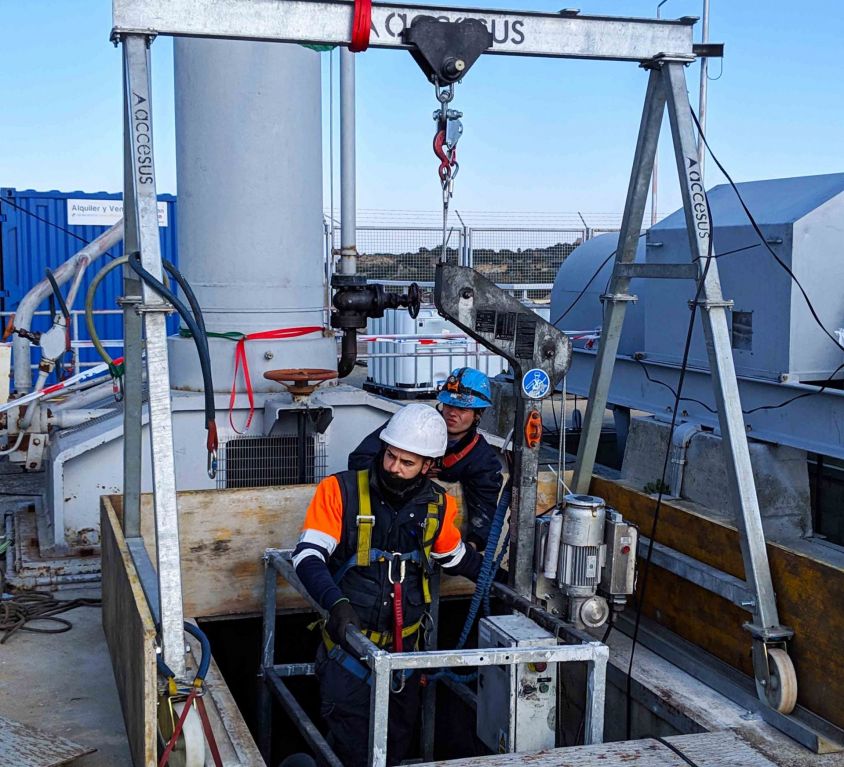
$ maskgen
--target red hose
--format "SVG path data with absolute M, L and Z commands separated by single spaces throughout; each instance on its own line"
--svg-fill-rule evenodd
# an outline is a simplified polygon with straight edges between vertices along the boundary
M 355 0 L 353 17 L 351 42 L 348 49 L 352 52 L 364 52 L 368 47 L 370 38 L 371 20 L 371 0 Z

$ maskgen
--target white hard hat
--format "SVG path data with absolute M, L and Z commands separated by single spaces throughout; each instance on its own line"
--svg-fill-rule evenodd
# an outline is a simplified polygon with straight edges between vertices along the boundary
M 380 435 L 381 440 L 390 445 L 425 457 L 434 458 L 444 455 L 448 440 L 446 424 L 440 414 L 431 407 L 420 403 L 414 403 L 405 406 L 393 415 Z

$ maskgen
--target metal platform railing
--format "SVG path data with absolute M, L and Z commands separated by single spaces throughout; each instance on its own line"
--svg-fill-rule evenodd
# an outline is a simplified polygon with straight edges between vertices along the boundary
M 584 736 L 586 744 L 602 743 L 603 739 L 606 671 L 609 652 L 605 644 L 598 642 L 540 647 L 485 648 L 457 650 L 430 650 L 401 653 L 390 653 L 379 648 L 354 627 L 347 629 L 346 642 L 372 674 L 370 702 L 369 763 L 373 767 L 385 767 L 387 758 L 388 717 L 391 675 L 394 671 L 451 668 L 465 669 L 480 666 L 509 666 L 525 663 L 545 663 L 550 664 L 579 662 L 587 664 Z M 278 700 L 311 748 L 331 767 L 342 767 L 342 763 L 314 723 L 295 699 L 283 680 L 290 677 L 314 675 L 314 664 L 304 663 L 274 664 L 277 576 L 283 576 L 319 614 L 325 617 L 325 611 L 316 604 L 299 581 L 291 560 L 292 550 L 267 549 L 264 556 L 265 580 L 262 651 L 258 716 L 259 744 L 265 759 L 269 764 L 271 736 L 271 693 Z

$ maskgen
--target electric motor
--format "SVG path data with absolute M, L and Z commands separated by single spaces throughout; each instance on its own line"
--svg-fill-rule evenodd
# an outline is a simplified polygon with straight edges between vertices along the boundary
M 601 578 L 601 572 L 605 562 L 606 548 L 604 542 L 604 529 L 606 510 L 604 501 L 600 498 L 588 495 L 568 494 L 564 499 L 562 530 L 560 542 L 558 577 L 558 585 L 569 597 L 588 597 L 595 594 Z

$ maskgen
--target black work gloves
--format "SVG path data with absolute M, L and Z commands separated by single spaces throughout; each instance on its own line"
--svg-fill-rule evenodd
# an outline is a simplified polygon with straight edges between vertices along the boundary
M 329 616 L 326 626 L 326 630 L 331 640 L 336 644 L 344 644 L 346 629 L 350 625 L 360 628 L 360 620 L 357 614 L 347 598 L 343 597 L 335 602 L 330 609 Z

